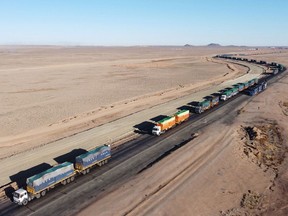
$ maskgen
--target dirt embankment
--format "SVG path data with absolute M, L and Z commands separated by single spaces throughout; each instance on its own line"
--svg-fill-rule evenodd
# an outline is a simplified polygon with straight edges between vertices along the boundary
M 245 193 L 244 193 L 240 202 L 240 206 L 235 208 L 220 212 L 221 216 L 244 215 L 261 215 L 270 211 L 269 201 L 268 197 L 270 193 L 274 192 L 277 183 L 278 190 L 282 186 L 286 187 L 284 183 L 279 184 L 283 179 L 281 176 L 279 179 L 279 170 L 287 155 L 288 151 L 288 146 L 283 141 L 282 132 L 276 121 L 270 121 L 266 119 L 254 125 L 241 126 L 239 130 L 240 147 L 247 158 L 265 172 L 270 171 L 272 178 L 270 183 L 267 187 L 265 191 L 258 192 L 249 190 Z M 285 205 L 281 207 L 286 209 Z M 285 212 L 281 212 L 282 215 Z M 284 201 L 282 205 L 286 202 Z M 279 209 L 278 213 L 280 213 Z

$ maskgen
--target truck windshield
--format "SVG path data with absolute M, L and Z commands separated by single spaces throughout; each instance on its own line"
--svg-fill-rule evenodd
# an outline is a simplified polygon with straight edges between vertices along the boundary
M 15 192 L 13 192 L 13 197 L 18 198 L 19 198 L 19 194 Z

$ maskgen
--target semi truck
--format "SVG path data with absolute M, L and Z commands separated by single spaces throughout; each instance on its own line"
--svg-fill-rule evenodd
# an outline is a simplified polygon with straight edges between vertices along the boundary
M 264 81 L 256 85 L 249 88 L 247 92 L 249 94 L 247 95 L 253 96 L 263 91 L 267 88 L 267 81 Z
M 232 90 L 230 89 L 228 90 L 226 90 L 221 93 L 221 95 L 220 100 L 225 101 L 230 98 L 232 97 Z
M 152 130 L 152 134 L 159 136 L 160 135 L 163 133 L 164 133 L 169 129 L 175 126 L 176 124 L 176 120 L 175 116 L 171 116 L 167 117 L 157 122 L 155 126 L 154 126 Z
M 13 193 L 13 198 L 14 202 L 20 205 L 27 205 L 29 201 L 33 200 L 35 198 L 39 198 L 46 195 L 46 192 L 53 188 L 58 184 L 62 184 L 65 185 L 70 182 L 74 181 L 76 173 L 73 164 L 74 163 L 66 162 L 65 163 L 59 164 L 45 171 L 28 178 L 26 181 L 27 186 L 26 189 L 21 188 L 17 190 Z
M 243 91 L 245 87 L 244 84 L 240 83 L 236 84 L 233 86 L 236 88 L 238 88 L 238 92 L 239 92 Z
M 237 87 L 235 87 L 231 89 L 232 93 L 232 96 L 234 96 L 238 94 L 239 92 Z
M 169 116 L 161 120 L 156 123 L 152 130 L 152 134 L 159 136 L 160 135 L 164 133 L 171 128 L 177 125 L 178 124 L 182 123 L 184 121 L 188 120 L 190 114 L 189 110 L 180 110 L 172 116 Z
M 211 104 L 209 100 L 204 100 L 200 102 L 199 101 L 196 107 L 195 108 L 195 112 L 199 114 L 203 112 L 211 107 Z
M 31 177 L 26 180 L 26 189 L 21 188 L 13 192 L 13 201 L 19 205 L 27 205 L 29 201 L 33 200 L 35 198 L 39 198 L 45 196 L 48 191 L 52 189 L 56 186 L 61 184 L 64 185 L 74 181 L 78 173 L 85 174 L 89 172 L 92 167 L 96 165 L 100 166 L 106 163 L 111 156 L 111 149 L 110 145 L 103 145 L 76 157 L 75 168 L 73 163 L 69 162 L 64 162 Z

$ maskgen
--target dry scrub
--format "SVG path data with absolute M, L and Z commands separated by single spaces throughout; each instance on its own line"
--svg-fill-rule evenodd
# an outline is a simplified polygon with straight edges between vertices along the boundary
M 278 166 L 282 163 L 285 157 L 285 153 L 287 152 L 287 147 L 283 143 L 283 139 L 278 125 L 274 122 L 269 122 L 259 125 L 242 127 L 242 134 L 244 134 L 244 137 L 242 137 L 243 145 L 244 143 L 243 151 L 247 157 L 251 159 L 255 163 L 259 166 L 268 169 L 273 169 L 277 175 L 278 170 Z

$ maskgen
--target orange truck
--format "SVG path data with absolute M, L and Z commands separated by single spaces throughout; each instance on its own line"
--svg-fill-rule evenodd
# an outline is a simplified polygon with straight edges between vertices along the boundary
M 154 126 L 152 130 L 152 134 L 159 136 L 160 135 L 169 129 L 173 127 L 177 124 L 179 124 L 184 121 L 188 119 L 189 117 L 189 110 L 182 110 L 171 116 L 167 117 L 157 122 L 155 126 Z
M 189 110 L 182 110 L 178 111 L 178 112 L 174 114 L 176 120 L 176 124 L 180 124 L 181 123 L 184 121 L 188 120 L 189 116 Z

